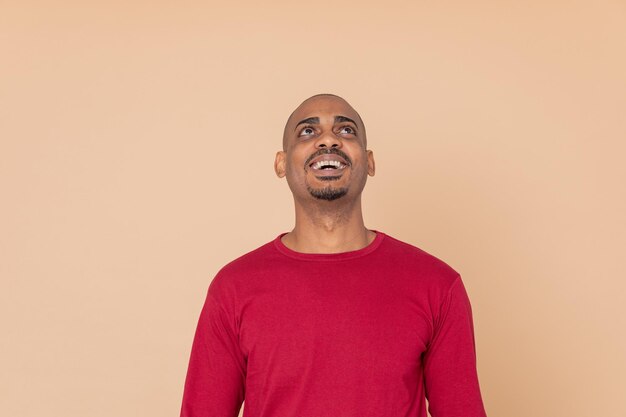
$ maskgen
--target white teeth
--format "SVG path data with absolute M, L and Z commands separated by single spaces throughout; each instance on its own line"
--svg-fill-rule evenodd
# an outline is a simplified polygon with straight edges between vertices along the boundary
M 342 168 L 346 166 L 341 163 L 341 162 L 334 160 L 321 160 L 323 161 L 319 161 L 312 165 L 313 170 L 314 169 L 319 169 L 323 166 L 327 166 L 329 165 L 333 166 L 337 168 Z

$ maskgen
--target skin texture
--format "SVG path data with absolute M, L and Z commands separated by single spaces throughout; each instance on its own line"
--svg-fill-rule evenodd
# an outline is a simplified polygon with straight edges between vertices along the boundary
M 305 253 L 337 253 L 361 249 L 369 244 L 376 235 L 365 227 L 362 214 L 361 195 L 368 177 L 375 174 L 374 154 L 367 147 L 365 127 L 358 113 L 342 98 L 334 95 L 324 94 L 310 97 L 297 107 L 288 119 L 284 130 L 283 141 L 283 150 L 277 152 L 274 166 L 277 176 L 286 179 L 293 195 L 296 218 L 294 229 L 282 237 L 282 242 L 290 249 Z M 312 158 L 327 153 L 337 154 L 348 161 L 346 169 L 321 174 L 308 166 Z M 298 123 L 307 119 L 308 123 Z

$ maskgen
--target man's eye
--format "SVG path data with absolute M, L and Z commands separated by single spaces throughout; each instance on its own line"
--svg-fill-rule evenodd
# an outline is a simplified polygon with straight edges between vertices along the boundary
M 340 133 L 349 134 L 355 134 L 355 130 L 351 127 L 349 126 L 345 126 L 340 129 Z
M 309 127 L 305 127 L 307 128 L 302 129 L 300 133 L 300 136 L 306 135 L 310 135 L 314 134 L 314 129 Z

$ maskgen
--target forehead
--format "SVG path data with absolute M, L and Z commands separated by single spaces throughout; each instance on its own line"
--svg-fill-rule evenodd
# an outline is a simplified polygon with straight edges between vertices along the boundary
M 293 126 L 301 120 L 312 117 L 319 117 L 322 123 L 324 118 L 333 118 L 340 115 L 348 117 L 358 122 L 361 120 L 357 112 L 344 100 L 340 98 L 330 96 L 332 97 L 316 97 L 305 101 L 293 112 L 289 119 L 288 124 L 289 126 Z

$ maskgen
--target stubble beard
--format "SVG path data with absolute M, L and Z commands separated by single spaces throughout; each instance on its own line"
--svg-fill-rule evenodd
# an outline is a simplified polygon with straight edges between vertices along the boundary
M 336 188 L 329 184 L 330 185 L 320 188 L 313 188 L 307 181 L 306 186 L 309 193 L 315 198 L 321 200 L 329 201 L 333 201 L 338 199 L 344 196 L 348 193 L 348 187 L 342 187 Z M 334 181 L 340 179 L 337 177 L 333 177 L 329 176 L 327 177 L 317 177 L 323 181 Z

